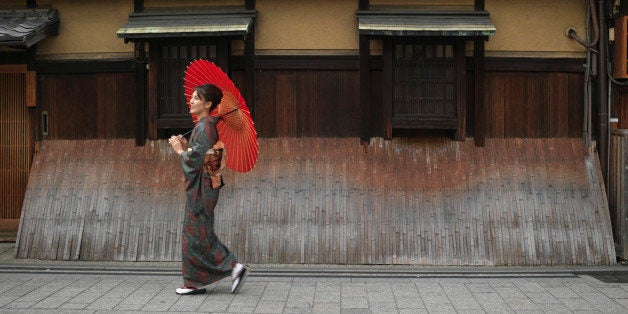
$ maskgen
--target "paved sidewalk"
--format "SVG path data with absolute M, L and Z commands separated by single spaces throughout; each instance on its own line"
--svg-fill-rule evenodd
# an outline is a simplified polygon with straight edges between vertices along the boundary
M 192 296 L 178 296 L 173 292 L 181 283 L 178 263 L 103 263 L 15 260 L 4 257 L 0 262 L 0 313 L 99 313 L 126 312 L 263 313 L 543 313 L 589 312 L 594 313 L 628 313 L 628 283 L 605 283 L 592 276 L 611 270 L 625 275 L 624 266 L 579 269 L 538 267 L 522 268 L 495 267 L 459 268 L 376 266 L 285 265 L 251 265 L 253 271 L 238 295 L 230 294 L 230 279 L 209 286 L 207 294 Z

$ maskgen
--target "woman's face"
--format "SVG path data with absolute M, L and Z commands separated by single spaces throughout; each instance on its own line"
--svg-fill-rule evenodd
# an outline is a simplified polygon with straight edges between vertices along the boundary
M 191 98 L 190 99 L 190 114 L 193 114 L 199 117 L 202 117 L 208 114 L 207 110 L 211 107 L 211 102 L 206 102 L 200 98 L 197 92 L 198 91 L 194 91 Z

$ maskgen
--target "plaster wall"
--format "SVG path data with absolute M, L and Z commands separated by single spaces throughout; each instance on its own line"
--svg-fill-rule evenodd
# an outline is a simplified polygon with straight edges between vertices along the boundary
M 127 58 L 133 55 L 133 43 L 125 44 L 123 39 L 117 37 L 116 32 L 128 19 L 128 14 L 133 11 L 133 1 L 121 0 L 93 1 L 65 0 L 51 0 L 51 7 L 58 10 L 60 19 L 58 35 L 46 39 L 39 43 L 37 49 L 39 58 L 44 59 L 109 59 L 122 57 Z
M 358 0 L 319 0 L 315 1 L 275 0 L 263 0 L 255 2 L 258 12 L 256 30 L 256 54 L 358 54 L 358 42 L 357 19 L 355 13 L 358 8 Z
M 358 54 L 358 37 L 356 12 L 359 0 L 319 0 L 315 1 L 293 0 L 258 0 L 255 5 L 259 15 L 256 21 L 256 55 L 323 54 Z M 542 0 L 512 1 L 486 0 L 486 7 L 497 30 L 494 36 L 490 37 L 486 45 L 486 56 L 531 57 L 584 57 L 587 50 L 565 36 L 565 30 L 571 25 L 582 37 L 585 31 L 586 0 L 557 0 L 549 2 Z M 38 56 L 43 59 L 76 59 L 127 58 L 133 55 L 133 46 L 116 37 L 116 32 L 128 19 L 128 14 L 133 11 L 133 2 L 126 0 L 95 1 L 61 0 L 38 0 L 40 6 L 46 5 L 58 10 L 61 19 L 58 36 L 47 38 L 38 45 Z M 371 5 L 430 5 L 435 4 L 454 7 L 469 7 L 474 4 L 472 0 L 395 0 L 391 1 L 371 0 Z M 243 5 L 242 0 L 182 0 L 175 3 L 179 6 L 223 5 Z M 158 7 L 173 6 L 175 2 L 164 0 L 145 0 L 145 7 Z M 243 46 L 241 42 L 233 41 L 233 53 L 238 55 L 242 53 Z M 381 42 L 372 41 L 372 54 L 381 54 Z
M 585 57 L 586 50 L 576 42 L 565 35 L 566 29 L 571 26 L 575 28 L 580 37 L 584 37 L 585 31 L 586 0 L 555 0 L 551 1 L 539 0 L 513 1 L 493 0 L 486 0 L 486 10 L 491 14 L 491 19 L 497 30 L 495 34 L 486 44 L 486 56 L 557 57 Z

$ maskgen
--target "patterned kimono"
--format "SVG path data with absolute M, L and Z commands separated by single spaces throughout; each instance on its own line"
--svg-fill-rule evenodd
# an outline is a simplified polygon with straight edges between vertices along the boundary
M 219 197 L 219 188 L 213 189 L 209 175 L 203 169 L 203 163 L 206 151 L 214 145 L 218 139 L 216 127 L 217 118 L 207 116 L 199 120 L 192 133 L 189 143 L 189 149 L 180 155 L 185 181 L 186 201 L 182 240 L 182 270 L 185 287 L 199 287 L 213 283 L 230 275 L 237 262 L 236 256 L 224 245 L 220 241 L 214 231 L 214 210 Z

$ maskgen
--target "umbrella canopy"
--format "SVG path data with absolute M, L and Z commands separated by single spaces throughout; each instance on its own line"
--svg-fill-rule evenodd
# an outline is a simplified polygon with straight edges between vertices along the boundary
M 253 169 L 256 163 L 258 155 L 258 141 L 253 119 L 243 97 L 229 77 L 215 64 L 206 60 L 194 60 L 186 69 L 184 80 L 184 85 L 186 100 L 188 104 L 195 87 L 206 84 L 212 84 L 221 89 L 223 93 L 222 102 L 209 114 L 220 118 L 217 124 L 219 139 L 224 143 L 228 157 L 226 163 L 227 167 L 237 172 L 247 172 Z M 193 119 L 196 124 L 198 119 L 194 114 Z

